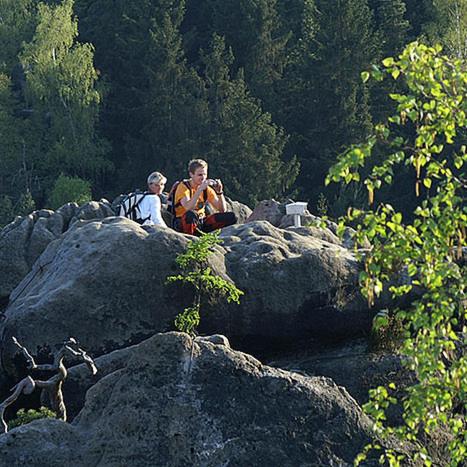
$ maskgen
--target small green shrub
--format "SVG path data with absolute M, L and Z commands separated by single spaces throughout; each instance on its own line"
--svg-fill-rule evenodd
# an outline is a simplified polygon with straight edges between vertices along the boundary
M 25 192 L 27 193 L 22 193 L 15 207 L 15 215 L 24 216 L 29 214 L 36 209 L 36 205 L 34 200 L 29 190 Z
M 316 205 L 317 212 L 320 217 L 323 217 L 327 215 L 329 210 L 329 205 L 328 201 L 326 197 L 323 193 L 320 193 L 318 197 L 317 206 Z
M 179 266 L 182 270 L 181 274 L 174 276 L 169 276 L 166 282 L 181 282 L 184 284 L 191 284 L 195 290 L 195 294 L 192 306 L 187 308 L 177 316 L 175 323 L 176 329 L 194 336 L 197 328 L 200 322 L 200 311 L 202 298 L 207 297 L 212 300 L 221 297 L 225 297 L 228 302 L 232 302 L 239 303 L 239 299 L 243 292 L 237 288 L 234 284 L 214 274 L 207 263 L 207 259 L 213 251 L 214 246 L 223 242 L 219 237 L 219 232 L 204 234 L 204 235 L 189 243 L 185 252 L 178 255 L 176 261 Z
M 46 418 L 56 418 L 56 414 L 48 408 L 41 406 L 38 410 L 32 409 L 27 410 L 23 409 L 18 410 L 15 418 L 9 422 L 9 429 L 32 422 L 34 420 Z
M 405 334 L 404 333 L 404 326 L 402 321 L 398 316 L 396 312 L 391 312 L 387 309 L 383 309 L 378 312 L 373 319 L 371 334 L 371 345 L 376 350 L 397 351 L 402 345 Z
M 78 177 L 69 177 L 62 174 L 57 179 L 49 196 L 48 205 L 51 209 L 56 209 L 69 202 L 75 202 L 80 205 L 92 200 L 91 187 L 91 183 Z

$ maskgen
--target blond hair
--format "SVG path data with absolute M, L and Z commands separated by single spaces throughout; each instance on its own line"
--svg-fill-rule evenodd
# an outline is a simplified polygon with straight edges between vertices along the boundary
M 192 159 L 188 164 L 188 171 L 190 174 L 194 174 L 197 169 L 200 168 L 208 168 L 208 163 L 202 159 Z
M 155 184 L 164 184 L 167 182 L 167 178 L 162 174 L 159 172 L 153 172 L 148 176 L 147 183 L 148 185 Z

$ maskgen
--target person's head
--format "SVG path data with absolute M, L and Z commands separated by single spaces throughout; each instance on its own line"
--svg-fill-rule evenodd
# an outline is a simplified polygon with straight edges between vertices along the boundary
M 188 166 L 188 170 L 191 180 L 196 187 L 201 184 L 207 179 L 208 173 L 208 166 L 207 162 L 201 159 L 194 159 L 189 162 Z
M 162 193 L 164 188 L 167 181 L 166 177 L 164 176 L 159 172 L 154 172 L 149 175 L 147 180 L 148 188 L 151 193 L 159 194 Z

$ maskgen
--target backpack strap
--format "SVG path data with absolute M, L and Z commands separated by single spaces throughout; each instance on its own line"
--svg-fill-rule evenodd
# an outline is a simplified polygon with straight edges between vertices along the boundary
M 183 181 L 176 182 L 176 185 L 174 189 L 173 198 L 175 201 L 176 193 L 180 184 L 183 183 L 190 191 L 191 193 L 191 187 L 188 181 L 186 180 L 181 180 Z M 181 200 L 177 201 L 179 202 L 174 203 L 174 214 L 175 216 L 175 211 L 180 205 L 181 207 Z
M 184 180 L 180 182 L 179 182 L 176 188 L 175 187 L 174 198 L 177 190 L 180 183 L 183 183 L 190 191 L 191 193 L 192 188 L 188 180 Z M 204 198 L 203 202 L 206 203 L 208 198 L 208 194 L 207 189 L 208 191 L 207 187 L 203 192 L 203 198 Z M 178 201 L 179 202 L 175 203 L 174 208 L 180 207 L 181 203 L 182 202 Z
M 139 205 L 143 200 L 146 196 L 158 196 L 154 193 L 152 193 L 148 191 L 145 191 L 142 195 L 141 197 L 136 203 L 134 207 L 135 211 L 139 206 Z M 149 216 L 145 218 L 141 218 L 136 221 L 141 224 L 141 225 L 149 219 L 150 219 L 150 214 Z

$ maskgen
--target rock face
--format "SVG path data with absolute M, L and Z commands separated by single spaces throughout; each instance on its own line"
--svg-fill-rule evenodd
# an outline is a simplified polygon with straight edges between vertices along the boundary
M 3 337 L 1 350 L 3 366 L 7 369 L 16 350 L 10 342 L 14 335 L 35 354 L 61 342 L 70 336 L 76 337 L 86 349 L 96 356 L 138 341 L 154 333 L 173 329 L 173 318 L 191 301 L 191 293 L 176 286 L 166 286 L 166 276 L 179 272 L 175 262 L 176 255 L 185 249 L 189 237 L 162 227 L 149 234 L 135 223 L 123 218 L 108 218 L 101 221 L 77 222 L 59 239 L 52 242 L 11 296 L 11 301 L 0 327 Z M 228 227 L 223 233 L 224 247 L 217 248 L 210 261 L 215 272 L 233 280 L 245 293 L 240 306 L 223 303 L 210 307 L 206 304 L 202 321 L 204 333 L 221 332 L 237 340 L 268 340 L 289 341 L 315 335 L 336 339 L 360 332 L 368 323 L 368 313 L 356 290 L 357 263 L 348 250 L 314 236 L 314 230 L 303 228 L 296 231 L 277 229 L 266 221 Z
M 254 210 L 246 220 L 245 223 L 262 220 L 266 220 L 274 226 L 285 229 L 294 225 L 294 215 L 286 215 L 286 205 L 294 201 L 290 200 L 282 204 L 273 199 L 261 201 Z M 312 214 L 307 209 L 301 219 L 301 224 L 315 230 L 315 234 L 332 243 L 338 244 L 350 249 L 354 248 L 354 242 L 353 238 L 355 231 L 349 227 L 345 227 L 342 239 L 337 236 L 337 223 L 328 220 L 324 221 L 326 229 L 314 227 L 312 226 L 322 223 L 322 219 Z M 368 248 L 370 244 L 366 243 L 363 247 Z
M 54 212 L 46 209 L 35 211 L 27 216 L 20 217 L 0 231 L 0 311 L 6 306 L 10 294 L 13 290 L 29 272 L 36 261 L 51 241 L 57 239 L 75 223 L 84 220 L 103 219 L 107 217 L 115 216 L 114 209 L 123 194 L 111 204 L 106 199 L 88 202 L 80 207 L 75 203 L 69 203 Z M 243 223 L 250 215 L 252 211 L 249 207 L 241 203 L 227 199 L 228 210 L 235 212 L 239 223 Z M 164 210 L 163 214 L 168 226 L 171 222 L 171 215 Z
M 237 220 L 237 224 L 243 224 L 249 217 L 251 215 L 252 211 L 248 206 L 237 201 L 232 200 L 226 196 L 227 211 L 231 211 L 235 213 Z
M 80 207 L 75 203 L 70 203 L 63 206 L 55 212 L 50 210 L 44 210 L 35 211 L 27 216 L 20 217 L 0 231 L 0 303 L 6 302 L 11 292 L 31 269 L 35 262 L 51 241 L 59 238 L 75 221 L 96 218 L 102 218 L 113 215 L 108 202 L 103 200 L 99 202 L 90 202 Z
M 52 242 L 23 281 L 11 295 L 10 305 L 5 312 L 5 318 L 0 325 L 3 329 L 2 350 L 4 368 L 8 368 L 8 355 L 15 351 L 10 337 L 15 336 L 36 355 L 49 346 L 58 345 L 70 336 L 76 337 L 85 348 L 96 356 L 141 340 L 159 330 L 173 329 L 172 323 L 179 307 L 176 302 L 164 297 L 166 276 L 177 272 L 174 255 L 183 250 L 188 240 L 184 236 L 164 227 L 150 235 L 137 224 L 124 218 L 110 217 L 101 221 L 77 222 L 59 239 Z
M 239 306 L 229 306 L 227 315 L 222 309 L 213 313 L 208 322 L 215 325 L 206 332 L 219 331 L 231 336 L 247 337 L 289 341 L 310 337 L 337 339 L 357 334 L 368 327 L 370 318 L 365 305 L 357 290 L 358 263 L 349 250 L 323 239 L 321 234 L 315 236 L 317 228 L 276 229 L 267 221 L 257 221 L 224 229 L 222 235 L 226 251 L 225 260 L 228 275 L 245 294 Z
M 0 460 L 6 466 L 105 466 L 244 466 L 280 466 L 349 465 L 368 439 L 370 425 L 352 398 L 329 379 L 306 377 L 265 366 L 250 356 L 232 350 L 226 346 L 198 340 L 193 344 L 186 334 L 170 333 L 155 336 L 132 348 L 121 368 L 110 373 L 99 381 L 88 391 L 84 407 L 71 426 L 56 420 L 39 420 L 15 429 L 0 437 Z
M 246 220 L 246 222 L 251 222 L 261 220 L 266 220 L 274 226 L 278 227 L 282 219 L 285 215 L 285 205 L 280 203 L 273 199 L 269 200 L 263 200 L 258 204 L 250 215 Z
M 10 304 L 0 325 L 2 365 L 7 372 L 13 373 L 12 360 L 16 352 L 11 339 L 13 335 L 35 355 L 52 350 L 49 346 L 59 345 L 70 336 L 77 338 L 84 348 L 96 356 L 140 341 L 156 332 L 172 330 L 174 317 L 193 300 L 191 291 L 176 285 L 166 285 L 166 277 L 178 273 L 175 256 L 185 249 L 190 237 L 160 226 L 150 233 L 128 219 L 112 217 L 101 221 L 77 222 L 61 237 L 51 242 L 29 273 L 11 295 Z M 223 233 L 224 247 L 218 247 L 212 255 L 210 265 L 215 272 L 235 282 L 245 293 L 240 305 L 230 305 L 224 302 L 214 305 L 204 304 L 201 331 L 207 333 L 220 332 L 239 342 L 262 345 L 269 341 L 289 341 L 316 336 L 334 339 L 348 337 L 362 332 L 369 324 L 370 317 L 356 287 L 358 264 L 348 250 L 314 235 L 314 229 L 283 230 L 275 228 L 266 221 L 228 227 Z
M 339 345 L 323 346 L 312 351 L 304 349 L 288 356 L 283 356 L 279 359 L 267 362 L 270 365 L 309 376 L 325 376 L 330 378 L 337 384 L 346 388 L 349 393 L 361 405 L 367 402 L 369 390 L 392 381 L 397 381 L 397 387 L 405 386 L 403 378 L 407 380 L 408 376 L 403 370 L 400 356 L 388 352 L 378 351 L 370 351 L 367 340 L 357 339 Z M 81 371 L 85 372 L 84 366 Z

